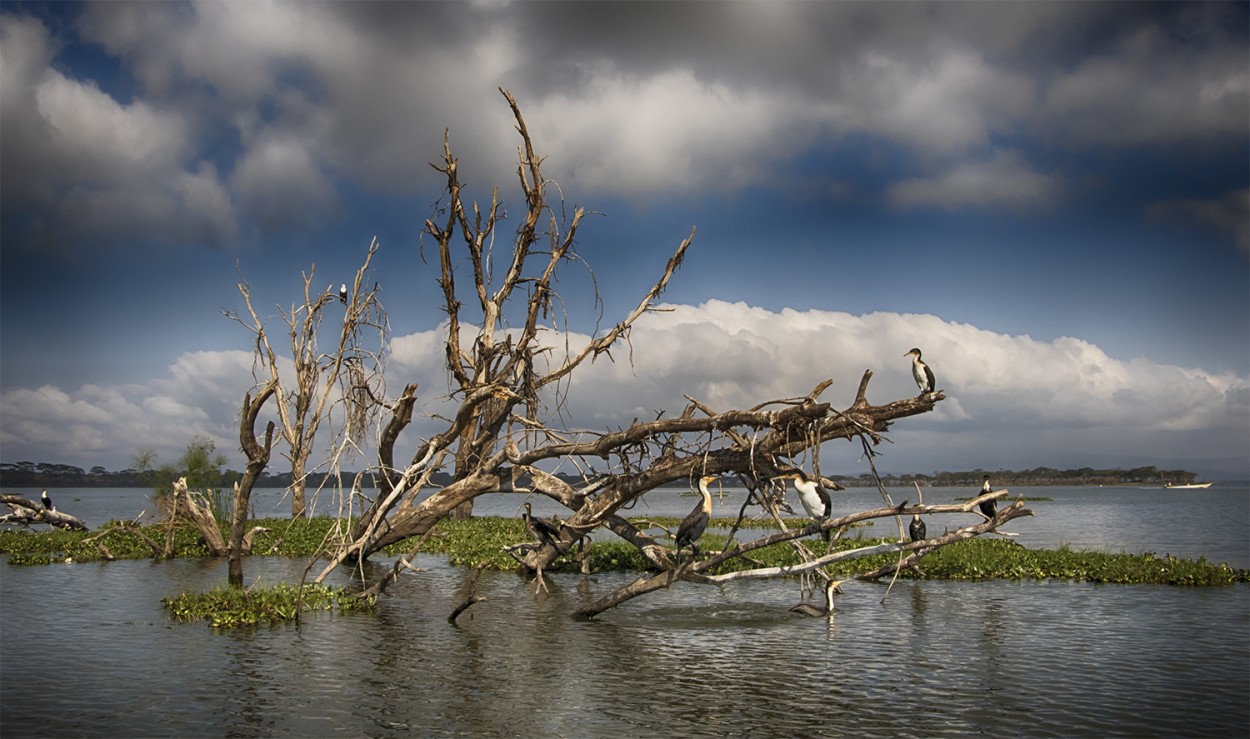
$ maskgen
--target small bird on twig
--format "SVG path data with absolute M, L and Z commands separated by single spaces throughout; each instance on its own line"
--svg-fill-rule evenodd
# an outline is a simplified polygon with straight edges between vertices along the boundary
M 903 356 L 911 356 L 913 359 L 912 368 L 913 376 L 920 390 L 920 396 L 933 392 L 935 388 L 935 378 L 934 374 L 927 364 L 921 360 L 921 350 L 918 348 L 913 348 Z

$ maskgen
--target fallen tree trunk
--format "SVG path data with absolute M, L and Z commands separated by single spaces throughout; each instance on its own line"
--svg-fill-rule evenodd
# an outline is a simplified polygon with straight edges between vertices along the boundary
M 9 506 L 10 512 L 6 514 L 0 515 L 0 523 L 8 523 L 28 526 L 33 524 L 44 523 L 57 528 L 80 530 L 86 531 L 90 528 L 81 520 L 76 517 L 54 509 L 45 508 L 42 504 L 18 495 L 5 494 L 0 496 L 0 503 Z

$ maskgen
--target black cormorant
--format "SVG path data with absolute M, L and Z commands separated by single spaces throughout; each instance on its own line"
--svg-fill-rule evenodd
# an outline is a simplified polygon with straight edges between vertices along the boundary
M 524 505 L 524 511 L 523 518 L 527 529 L 537 542 L 559 549 L 558 544 L 561 538 L 561 525 L 545 519 L 533 517 L 531 504 L 527 501 Z
M 834 612 L 834 593 L 841 594 L 840 581 L 830 579 L 825 586 L 825 605 L 824 609 L 814 606 L 807 602 L 800 603 L 790 608 L 789 610 L 805 616 L 815 617 L 824 616 L 831 616 Z
M 978 505 L 980 512 L 991 520 L 996 514 L 995 500 L 988 500 L 982 502 Z M 981 494 L 984 495 L 993 492 L 990 484 L 989 475 L 983 476 L 983 484 Z
M 934 374 L 927 364 L 921 360 L 921 350 L 918 348 L 913 348 L 903 356 L 913 356 L 913 367 L 912 365 L 913 376 L 920 390 L 922 395 L 933 392 L 935 388 L 935 378 Z
M 698 488 L 702 498 L 701 502 L 683 519 L 678 528 L 675 538 L 678 558 L 682 548 L 688 545 L 697 552 L 696 542 L 702 536 L 708 525 L 712 508 L 712 502 L 711 495 L 707 488 L 707 484 L 718 477 L 710 475 L 701 477 L 698 483 Z

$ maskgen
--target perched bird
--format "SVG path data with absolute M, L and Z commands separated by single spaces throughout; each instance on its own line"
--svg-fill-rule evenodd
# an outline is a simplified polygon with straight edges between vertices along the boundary
M 995 500 L 988 500 L 982 502 L 978 505 L 980 512 L 988 518 L 992 519 L 996 514 Z M 990 484 L 989 475 L 983 476 L 983 484 L 980 495 L 984 495 L 993 492 Z
M 346 284 L 342 283 L 340 287 L 339 294 L 339 299 L 345 306 L 347 302 L 347 297 L 348 293 Z
M 913 364 L 912 368 L 913 376 L 920 390 L 922 395 L 933 392 L 935 388 L 935 378 L 934 374 L 927 364 L 921 360 L 921 350 L 918 348 L 913 348 L 903 356 L 913 356 Z
M 773 479 L 789 479 L 794 481 L 795 488 L 798 493 L 802 506 L 809 516 L 821 524 L 830 517 L 831 509 L 831 499 L 827 490 L 817 481 L 808 476 L 801 468 L 795 469 Z M 827 542 L 831 540 L 831 531 L 827 529 L 821 532 L 822 539 Z
M 531 504 L 527 500 L 524 504 L 523 519 L 527 529 L 537 542 L 557 548 L 561 537 L 561 524 L 533 516 Z
M 711 495 L 707 488 L 707 484 L 718 477 L 710 475 L 701 477 L 698 483 L 698 488 L 702 498 L 701 502 L 683 519 L 678 528 L 676 535 L 677 554 L 679 559 L 681 549 L 688 545 L 697 553 L 697 540 L 702 536 L 708 525 L 712 508 L 712 500 Z
M 50 510 L 55 510 L 54 504 L 52 502 L 45 489 L 42 491 L 41 498 L 42 503 L 45 509 Z
M 805 602 L 800 603 L 790 608 L 790 612 L 795 612 L 805 616 L 815 617 L 824 616 L 832 616 L 834 612 L 834 593 L 842 594 L 840 587 L 840 581 L 830 579 L 825 586 L 825 607 L 822 609 Z
M 919 515 L 914 513 L 913 518 L 909 526 L 909 533 L 912 541 L 920 541 L 926 538 L 926 527 Z

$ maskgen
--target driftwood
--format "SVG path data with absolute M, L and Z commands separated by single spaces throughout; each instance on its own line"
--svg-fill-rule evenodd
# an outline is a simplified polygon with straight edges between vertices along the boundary
M 0 522 L 25 526 L 42 523 L 61 529 L 89 530 L 88 526 L 81 520 L 76 517 L 57 510 L 45 508 L 40 502 L 36 502 L 22 496 L 7 494 L 2 494 L 0 498 L 0 504 L 8 505 L 10 512 L 0 516 Z

